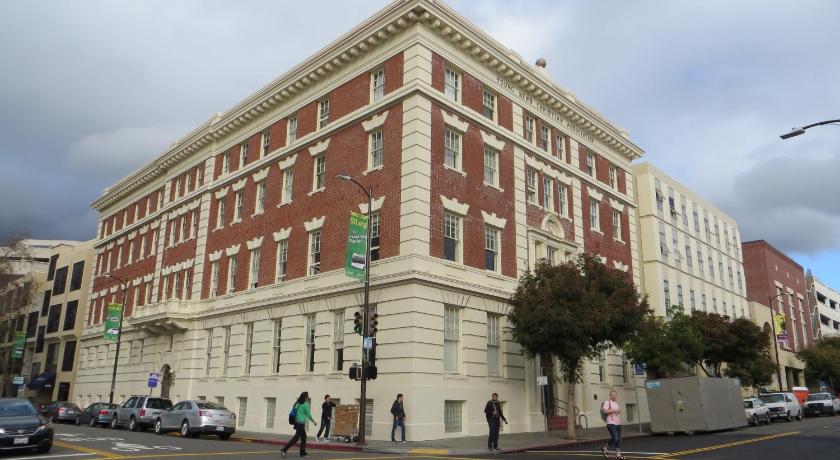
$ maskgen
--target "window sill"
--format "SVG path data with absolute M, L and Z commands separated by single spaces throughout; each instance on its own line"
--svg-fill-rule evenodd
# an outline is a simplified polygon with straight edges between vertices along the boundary
M 461 374 L 444 374 L 443 379 L 445 381 L 449 380 L 450 381 L 469 381 L 468 377 L 465 376 Z
M 365 176 L 372 172 L 381 170 L 384 168 L 384 164 L 366 170 L 361 173 Z
M 460 169 L 457 169 L 445 164 L 443 164 L 444 169 L 452 171 L 460 174 L 465 177 L 467 176 L 467 173 L 464 171 Z
M 590 228 L 590 231 L 594 233 L 596 233 L 602 236 L 604 236 L 604 233 L 599 229 Z
M 224 226 L 216 226 L 213 230 L 214 232 L 217 231 L 224 229 Z
M 228 225 L 231 226 L 232 226 L 242 222 L 242 221 L 241 217 L 240 219 L 235 219 Z
M 504 191 L 505 190 L 496 185 L 485 182 L 484 181 L 484 185 L 491 188 L 503 193 Z
M 289 205 L 293 202 L 290 200 L 289 201 L 283 202 L 280 203 L 275 206 L 278 208 L 280 208 L 287 205 Z
M 250 216 L 253 218 L 264 214 L 264 210 L 262 211 L 256 212 Z
M 308 193 L 308 196 L 312 196 L 325 190 L 325 187 L 321 187 L 321 188 L 312 191 Z
M 624 240 L 616 238 L 613 238 L 613 241 L 622 245 L 626 245 L 626 242 Z

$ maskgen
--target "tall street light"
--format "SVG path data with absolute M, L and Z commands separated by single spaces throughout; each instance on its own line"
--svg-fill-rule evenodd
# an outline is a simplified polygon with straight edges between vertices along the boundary
M 779 354 L 778 338 L 775 323 L 775 318 L 772 313 L 773 313 L 773 301 L 776 299 L 785 295 L 784 292 L 775 296 L 769 296 L 769 305 L 768 305 L 771 310 L 771 323 L 773 334 L 773 342 L 775 347 L 775 351 L 777 368 L 777 378 L 780 392 L 783 391 L 782 385 L 781 374 L 781 370 Z M 786 328 L 787 330 L 787 324 L 785 324 Z M 782 311 L 780 314 L 784 314 Z
M 368 199 L 367 214 L 367 226 L 364 285 L 364 311 L 362 321 L 363 340 L 362 355 L 362 373 L 360 395 L 360 404 L 358 446 L 365 445 L 366 407 L 366 395 L 367 379 L 370 371 L 369 367 L 368 352 L 364 347 L 364 343 L 368 337 L 369 331 L 369 295 L 371 251 L 371 222 L 372 200 L 372 188 L 366 188 L 361 184 L 350 176 L 345 174 L 341 174 L 336 177 L 342 180 L 349 181 L 353 183 L 361 189 L 366 195 Z
M 840 119 L 836 119 L 832 120 L 828 120 L 815 123 L 801 127 L 795 127 L 788 133 L 781 135 L 781 139 L 785 140 L 794 137 L 804 134 L 806 130 L 813 127 L 831 124 L 840 124 Z
M 109 397 L 109 403 L 113 404 L 114 393 L 120 350 L 122 329 L 127 297 L 128 287 L 127 283 L 119 277 L 112 275 L 102 275 L 98 277 L 105 277 L 113 279 L 119 282 L 123 290 L 122 303 L 120 311 L 120 317 L 117 338 L 115 355 L 112 374 L 112 378 Z

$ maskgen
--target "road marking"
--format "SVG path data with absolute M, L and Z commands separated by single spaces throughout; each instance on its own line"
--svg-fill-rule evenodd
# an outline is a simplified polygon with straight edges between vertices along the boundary
M 527 452 L 530 453 L 538 454 L 545 453 L 551 453 L 551 455 L 556 455 L 576 457 L 603 457 L 603 454 L 600 452 L 596 453 L 572 452 L 558 451 L 554 452 L 542 451 Z M 663 458 L 667 458 L 669 457 L 646 456 L 640 456 L 626 455 L 625 458 L 632 459 L 644 459 L 646 460 Z
M 116 457 L 122 459 L 136 459 L 178 457 L 184 457 L 225 456 L 244 455 L 267 454 L 276 454 L 280 452 L 280 450 L 265 450 L 263 451 L 229 452 L 185 452 L 166 454 L 151 454 L 127 455 Z
M 76 454 L 65 454 L 42 456 L 34 456 L 12 458 L 6 460 L 29 460 L 44 459 L 48 459 L 68 457 L 75 457 L 97 455 L 92 453 L 78 453 Z
M 408 450 L 408 454 L 422 454 L 441 455 L 445 455 L 449 453 L 449 449 L 443 449 L 421 448 L 413 448 Z
M 755 438 L 728 443 L 687 450 L 679 451 L 666 454 L 655 458 L 662 459 L 668 459 L 680 456 L 722 449 L 727 448 L 774 439 L 801 434 L 801 431 L 790 432 L 782 433 Z
M 600 450 L 594 451 L 573 451 L 551 450 L 542 450 L 538 451 L 526 451 L 526 453 L 570 453 L 587 454 L 592 453 L 602 455 L 602 453 Z M 622 451 L 623 454 L 648 455 L 653 456 L 667 455 L 667 452 L 644 452 Z
M 121 456 L 113 453 L 101 450 L 76 445 L 54 440 L 53 443 L 57 446 L 62 447 L 80 452 L 102 456 L 111 459 L 122 458 Z

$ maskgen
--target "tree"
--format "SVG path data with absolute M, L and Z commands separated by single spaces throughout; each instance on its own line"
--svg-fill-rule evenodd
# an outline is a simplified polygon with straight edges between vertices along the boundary
M 9 283 L 23 274 L 17 272 L 16 268 L 20 260 L 30 256 L 30 251 L 28 246 L 23 242 L 27 237 L 21 234 L 17 234 L 9 237 L 0 246 L 0 291 Z
M 639 331 L 644 317 L 650 310 L 645 298 L 641 297 L 625 273 L 608 267 L 592 254 L 581 254 L 576 259 L 556 266 L 540 262 L 534 270 L 523 275 L 510 301 L 512 308 L 509 316 L 512 326 L 512 335 L 528 356 L 546 354 L 557 359 L 560 372 L 569 385 L 568 399 L 569 403 L 567 437 L 575 437 L 575 425 L 573 405 L 575 384 L 581 380 L 583 360 L 597 358 L 603 350 L 612 347 L 620 347 Z
M 840 383 L 840 337 L 833 336 L 826 337 L 810 347 L 800 351 L 795 355 L 805 363 L 805 373 L 806 379 L 813 380 L 828 379 L 831 386 Z
M 632 361 L 645 363 L 647 370 L 647 375 L 652 378 L 666 378 L 682 376 L 690 374 L 686 366 L 701 361 L 704 347 L 702 336 L 693 325 L 689 316 L 685 315 L 681 310 L 677 310 L 669 320 L 650 314 L 645 317 L 639 334 L 631 338 L 624 347 L 627 357 Z

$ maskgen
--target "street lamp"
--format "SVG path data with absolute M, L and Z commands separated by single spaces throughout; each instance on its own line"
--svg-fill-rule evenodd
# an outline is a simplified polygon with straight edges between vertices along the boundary
M 128 287 L 127 283 L 120 278 L 109 274 L 107 275 L 101 275 L 98 277 L 105 277 L 113 279 L 119 282 L 123 290 L 122 303 L 120 311 L 120 317 L 116 345 L 115 357 L 113 367 L 111 384 L 109 398 L 109 403 L 113 404 L 118 363 L 120 351 L 122 329 L 127 297 Z
M 840 119 L 836 119 L 832 120 L 828 120 L 815 123 L 806 126 L 800 127 L 795 127 L 789 132 L 780 136 L 784 140 L 804 134 L 807 129 L 818 126 L 832 124 L 836 124 L 840 123 Z
M 364 339 L 368 338 L 369 330 L 369 295 L 371 251 L 371 222 L 372 200 L 372 188 L 366 188 L 361 184 L 350 176 L 345 174 L 341 174 L 336 177 L 342 180 L 349 181 L 353 183 L 361 189 L 366 195 L 368 200 L 367 213 L 367 228 L 366 245 L 365 268 L 364 291 L 364 311 L 362 321 L 363 340 L 362 355 L 362 373 L 360 395 L 359 433 L 357 444 L 361 446 L 365 445 L 366 403 L 366 394 L 367 378 L 369 374 L 369 368 L 368 353 L 364 346 Z
M 781 370 L 779 354 L 779 350 L 776 327 L 775 324 L 775 319 L 773 316 L 773 301 L 776 299 L 785 295 L 784 292 L 774 296 L 768 296 L 769 300 L 769 305 L 768 305 L 771 310 L 771 323 L 773 334 L 773 342 L 775 347 L 775 351 L 777 368 L 777 378 L 780 392 L 783 391 L 782 385 L 781 374 Z

